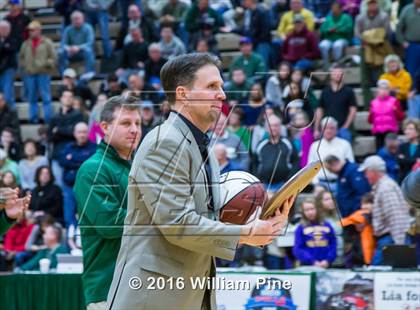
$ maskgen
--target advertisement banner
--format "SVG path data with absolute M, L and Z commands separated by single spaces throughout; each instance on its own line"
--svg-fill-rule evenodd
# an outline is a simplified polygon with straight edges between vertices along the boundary
M 259 273 L 255 272 L 218 272 L 217 277 L 221 282 L 219 288 L 216 292 L 217 310 L 260 309 L 266 309 L 303 310 L 310 309 L 311 293 L 311 274 L 299 274 L 272 272 L 263 272 Z
M 387 310 L 420 310 L 420 272 L 379 272 L 375 274 L 374 291 L 374 297 L 376 309 Z

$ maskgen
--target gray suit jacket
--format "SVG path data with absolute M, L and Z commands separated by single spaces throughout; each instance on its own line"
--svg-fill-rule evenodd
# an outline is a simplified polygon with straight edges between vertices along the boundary
M 199 148 L 190 129 L 175 113 L 171 113 L 167 121 L 147 134 L 137 151 L 129 177 L 128 204 L 123 237 L 112 284 L 107 299 L 109 309 L 195 309 L 216 307 L 214 290 L 193 289 L 191 279 L 198 277 L 203 278 L 215 275 L 214 256 L 230 260 L 234 258 L 239 239 L 241 226 L 227 225 L 218 221 L 221 202 L 219 187 L 219 167 L 214 155 L 209 151 L 212 174 L 211 178 L 215 212 L 209 212 L 207 205 L 209 197 L 206 184 L 207 180 Z M 133 289 L 128 286 L 132 277 L 137 277 L 144 283 L 140 289 Z M 158 278 L 165 282 L 163 289 L 149 287 Z M 184 287 L 170 284 L 172 278 L 180 278 L 179 282 L 184 282 Z

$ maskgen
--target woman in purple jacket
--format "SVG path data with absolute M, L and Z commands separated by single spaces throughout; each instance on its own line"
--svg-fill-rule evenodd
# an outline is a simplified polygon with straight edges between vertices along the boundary
M 329 267 L 336 257 L 336 237 L 333 227 L 326 221 L 322 219 L 320 211 L 317 208 L 314 199 L 306 199 L 302 204 L 301 208 L 302 212 L 302 223 L 297 228 L 295 232 L 295 244 L 293 250 L 294 255 L 301 265 L 311 265 L 325 268 Z

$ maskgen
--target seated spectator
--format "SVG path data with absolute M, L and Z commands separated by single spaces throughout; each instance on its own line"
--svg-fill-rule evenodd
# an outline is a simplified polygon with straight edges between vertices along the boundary
M 334 230 L 336 238 L 336 245 L 337 243 L 336 251 L 337 255 L 335 260 L 333 261 L 332 266 L 337 267 L 344 267 L 344 251 L 343 228 L 340 222 L 341 218 L 335 202 L 330 191 L 324 190 L 316 195 L 315 199 L 315 203 L 316 207 L 322 214 L 324 220 L 331 224 Z
M 386 165 L 387 174 L 394 180 L 398 182 L 399 180 L 399 169 L 400 169 L 398 161 L 398 154 L 400 143 L 397 134 L 393 133 L 388 133 L 385 137 L 385 146 L 378 151 L 377 154 L 379 156 L 385 161 Z
M 331 116 L 337 120 L 339 129 L 338 134 L 339 137 L 351 142 L 352 136 L 350 129 L 357 111 L 357 105 L 355 93 L 351 87 L 344 85 L 343 81 L 344 71 L 339 67 L 333 67 L 330 71 L 330 81 L 329 85 L 324 87 L 321 93 L 319 104 L 316 112 L 316 116 L 314 132 L 315 138 L 318 139 L 321 133 L 320 122 L 324 116 Z M 335 104 L 340 101 L 340 104 Z
M 259 80 L 263 79 L 266 71 L 265 65 L 262 56 L 257 53 L 253 52 L 253 48 L 252 39 L 245 37 L 240 38 L 240 47 L 241 55 L 236 57 L 232 62 L 229 67 L 230 79 L 232 79 L 232 75 L 235 68 L 241 68 L 245 74 L 247 79 L 254 80 Z
M 18 166 L 16 162 L 8 158 L 7 159 L 7 154 L 1 147 L 0 149 L 0 175 L 5 172 L 8 171 L 12 172 L 14 174 L 18 181 L 18 184 L 20 184 L 19 173 Z
M 314 67 L 313 61 L 318 58 L 319 58 L 320 54 L 317 40 L 313 32 L 307 29 L 302 15 L 297 14 L 293 16 L 294 26 L 293 31 L 288 34 L 282 46 L 282 58 L 292 63 L 296 67 L 306 71 Z
M 375 248 L 375 240 L 373 235 L 372 218 L 372 209 L 374 201 L 373 194 L 368 193 L 361 197 L 361 205 L 360 210 L 356 211 L 350 215 L 341 219 L 342 220 L 336 223 L 345 227 L 352 225 L 355 226 L 360 233 L 360 238 L 362 249 L 364 262 L 367 266 L 371 264 Z
M 7 157 L 12 160 L 18 162 L 21 158 L 21 148 L 20 141 L 15 138 L 13 129 L 6 127 L 1 131 L 0 140 L 0 148 L 5 149 L 3 150 L 7 153 Z
M 144 100 L 153 102 L 154 104 L 158 104 L 160 100 L 159 95 L 157 92 L 157 90 L 147 83 L 145 83 L 145 81 L 144 77 L 138 74 L 131 74 L 128 79 L 129 85 L 128 90 L 135 93 L 138 98 L 139 96 L 141 100 Z
M 303 7 L 302 0 L 290 0 L 290 11 L 286 12 L 281 18 L 277 30 L 278 36 L 283 40 L 293 31 L 295 27 L 294 22 L 294 16 L 298 14 L 302 16 L 307 27 L 309 31 L 313 31 L 315 23 L 314 22 L 314 17 L 313 13 L 309 10 Z
M 379 80 L 377 84 L 378 88 L 376 98 L 371 101 L 368 119 L 368 122 L 372 124 L 372 133 L 376 138 L 376 149 L 379 150 L 384 144 L 384 140 L 387 133 L 391 132 L 398 133 L 399 127 L 399 122 L 404 119 L 404 113 L 398 100 L 390 95 L 390 83 L 386 80 Z
M 75 96 L 73 100 L 72 107 L 75 111 L 77 111 L 81 113 L 83 117 L 83 122 L 87 123 L 89 118 L 89 111 L 82 97 Z
M 219 56 L 219 52 L 217 48 L 217 41 L 212 41 L 206 38 L 202 38 L 204 37 L 198 39 L 194 49 L 193 48 L 193 52 L 207 53 L 211 53 L 215 55 Z
M 291 141 L 285 137 L 281 137 L 281 123 L 280 118 L 274 115 L 272 115 L 267 117 L 266 125 L 266 129 L 269 134 L 269 138 L 264 140 L 259 144 L 255 153 L 258 162 L 257 171 L 257 176 L 263 183 L 268 192 L 275 192 L 298 170 L 299 162 L 298 154 Z
M 348 160 L 340 160 L 336 155 L 328 155 L 323 162 L 326 169 L 330 172 L 338 176 L 338 182 L 335 196 L 341 216 L 344 217 L 348 216 L 360 208 L 360 198 L 371 190 L 369 184 L 361 171 L 358 171 L 359 167 L 356 163 L 349 162 Z
M 11 37 L 15 39 L 17 44 L 17 49 L 19 50 L 21 46 L 22 42 L 28 38 L 28 31 L 27 27 L 31 21 L 31 18 L 24 12 L 23 8 L 22 1 L 18 0 L 9 0 L 9 11 L 7 15 L 3 18 L 13 26 L 11 30 Z
M 420 162 L 420 146 L 419 142 L 420 132 L 420 124 L 418 119 L 408 119 L 404 121 L 403 126 L 404 136 L 407 142 L 401 144 L 398 151 L 398 161 L 400 168 L 399 183 L 409 174 L 415 164 Z
M 122 83 L 128 84 L 128 76 L 132 74 L 138 74 L 142 70 L 144 70 L 145 61 L 148 59 L 148 42 L 145 41 L 142 35 L 141 29 L 137 27 L 130 28 L 130 32 L 132 39 L 129 43 L 123 46 L 119 69 L 116 72 L 116 74 L 119 78 Z
M 36 187 L 35 178 L 35 172 L 40 166 L 44 166 L 48 165 L 48 159 L 44 156 L 38 155 L 36 142 L 31 139 L 27 139 L 23 145 L 24 154 L 24 158 L 19 161 L 19 171 L 21 182 L 21 187 L 25 190 L 32 190 Z
M 76 71 L 72 68 L 66 68 L 63 73 L 63 77 L 60 85 L 58 91 L 59 96 L 61 96 L 64 90 L 68 90 L 72 92 L 76 96 L 81 97 L 85 102 L 89 102 L 89 107 L 92 107 L 96 100 L 95 96 L 90 88 L 82 81 L 78 82 L 77 79 L 77 75 Z
M 309 125 L 310 121 L 307 114 L 302 110 L 298 110 L 292 117 L 289 128 L 291 139 L 298 153 L 300 160 L 299 166 L 302 168 L 307 165 L 309 152 L 311 145 L 314 141 L 313 131 Z
M 51 90 L 50 86 L 51 82 L 51 75 L 56 67 L 57 57 L 53 43 L 50 39 L 41 34 L 42 26 L 40 22 L 36 21 L 32 21 L 28 26 L 30 33 L 29 37 L 22 45 L 19 55 L 19 65 L 23 72 L 24 76 L 26 91 L 28 95 L 28 99 L 30 104 L 30 123 L 38 123 L 38 93 L 42 97 L 44 122 L 49 123 L 51 119 L 52 115 Z
M 308 163 L 314 162 L 319 160 L 323 161 L 329 155 L 334 155 L 341 160 L 347 160 L 350 162 L 354 162 L 354 156 L 352 148 L 349 142 L 341 138 L 337 137 L 338 123 L 333 117 L 324 117 L 321 122 L 321 128 L 324 130 L 320 140 L 315 141 L 310 148 L 308 159 Z M 335 193 L 337 185 L 338 177 L 337 175 L 328 171 L 325 171 L 325 175 L 322 171 L 315 176 L 312 182 L 315 185 L 320 185 L 330 189 L 331 192 Z
M 71 16 L 72 24 L 66 27 L 63 33 L 59 50 L 59 65 L 60 73 L 63 74 L 64 70 L 69 67 L 69 62 L 79 61 L 83 61 L 85 65 L 85 73 L 91 73 L 95 71 L 95 63 L 94 46 L 95 34 L 92 26 L 85 21 L 84 15 L 79 11 L 74 11 Z
M 146 134 L 159 124 L 160 124 L 160 119 L 155 114 L 155 109 L 154 104 L 150 101 L 146 100 L 141 102 L 140 106 L 141 118 L 142 122 L 141 125 L 141 135 L 142 139 L 144 138 Z
M 20 46 L 15 36 L 12 35 L 11 30 L 11 24 L 5 20 L 0 20 L 0 59 L 3 59 L 0 63 L 0 92 L 2 93 L 2 97 L 6 102 L 11 110 L 15 110 L 15 93 L 13 84 L 14 84 L 16 68 L 17 68 L 17 54 Z
M 387 80 L 390 85 L 391 94 L 397 98 L 400 102 L 403 108 L 407 107 L 407 102 L 408 94 L 412 86 L 412 80 L 410 74 L 403 68 L 403 64 L 400 59 L 398 55 L 393 54 L 386 57 L 384 61 L 384 71 L 385 73 L 380 76 L 380 80 Z
M 62 26 L 64 27 L 68 26 L 71 22 L 71 14 L 75 11 L 81 11 L 82 9 L 82 0 L 54 0 L 54 8 L 57 13 L 62 16 Z
M 226 130 L 227 124 L 227 117 L 222 113 L 221 113 L 213 129 L 211 135 L 210 148 L 217 143 L 221 143 L 226 146 L 228 158 L 243 170 L 248 172 L 249 166 L 249 155 L 248 151 L 243 144 L 238 136 Z
M 311 105 L 309 98 L 309 96 L 305 96 L 305 91 L 301 88 L 301 84 L 292 81 L 288 86 L 287 85 L 283 94 L 283 102 L 285 102 L 284 115 L 284 121 L 286 125 L 290 125 L 289 124 L 293 118 L 294 114 L 301 111 L 305 112 L 309 119 L 313 120 L 314 114 L 314 110 Z
M 415 118 L 420 119 L 420 72 L 418 75 L 414 77 L 414 85 L 413 90 L 409 93 L 408 104 L 407 116 L 410 118 Z
M 109 98 L 120 95 L 125 89 L 127 85 L 119 81 L 119 78 L 114 74 L 109 74 L 106 80 L 101 83 L 100 92 L 103 93 Z
M 252 84 L 251 80 L 247 79 L 244 72 L 242 68 L 235 68 L 232 72 L 232 80 L 226 83 L 225 90 L 229 106 L 232 107 L 243 104 L 249 97 Z
M 214 10 L 209 6 L 209 0 L 198 0 L 190 6 L 186 14 L 185 19 L 185 27 L 187 32 L 189 33 L 190 49 L 196 45 L 197 40 L 201 37 L 207 37 L 212 36 L 218 32 L 220 27 L 223 25 L 223 21 L 220 15 Z
M 161 27 L 161 33 L 160 31 L 161 40 L 159 41 L 160 49 L 163 58 L 170 59 L 175 57 L 186 53 L 186 49 L 184 44 L 174 33 L 172 24 L 162 24 Z
M 66 90 L 62 94 L 60 98 L 61 107 L 59 111 L 52 119 L 48 128 L 48 135 L 49 141 L 52 145 L 51 163 L 53 172 L 56 179 L 57 185 L 62 186 L 63 182 L 62 169 L 58 162 L 60 153 L 65 145 L 69 142 L 74 141 L 73 129 L 76 124 L 83 121 L 83 116 L 80 112 L 73 109 L 73 102 L 74 96 L 71 91 Z
M 125 45 L 132 41 L 132 37 L 130 31 L 134 27 L 141 29 L 142 36 L 147 43 L 155 42 L 159 40 L 158 34 L 156 28 L 151 20 L 145 16 L 137 5 L 133 4 L 128 7 L 128 20 L 124 20 L 120 29 L 116 43 L 115 49 L 118 50 L 122 49 L 124 45 Z
M 284 88 L 290 83 L 291 67 L 291 63 L 284 61 L 279 64 L 278 71 L 269 78 L 266 84 L 265 90 L 266 98 L 273 106 L 278 107 L 283 110 L 285 105 L 282 100 Z
M 372 221 L 374 234 L 376 238 L 376 247 L 372 262 L 373 265 L 381 265 L 383 262 L 383 256 L 382 252 L 384 247 L 393 244 L 402 245 L 405 241 L 406 233 L 410 226 L 411 219 L 409 213 L 409 209 L 400 188 L 397 183 L 386 175 L 386 166 L 384 161 L 377 155 L 373 155 L 366 158 L 360 168 L 364 173 L 370 185 L 375 188 L 374 195 L 374 201 L 372 211 Z
M 33 213 L 34 217 L 43 216 L 47 214 L 53 217 L 57 221 L 61 223 L 63 222 L 63 199 L 62 192 L 60 188 L 54 184 L 54 177 L 52 173 L 51 168 L 47 166 L 41 166 L 36 170 L 35 177 L 36 187 L 32 191 L 32 198 L 30 203 L 29 208 Z
M 74 142 L 70 142 L 63 147 L 59 155 L 59 161 L 60 165 L 63 169 L 63 194 L 64 202 L 63 207 L 65 228 L 77 224 L 76 215 L 76 201 L 74 196 L 73 187 L 78 169 L 79 169 L 83 162 L 95 153 L 96 149 L 96 144 L 89 141 L 88 136 L 88 127 L 86 123 L 80 122 L 75 125 L 73 134 L 75 140 Z
M 369 80 L 369 86 L 374 86 L 381 75 L 385 56 L 392 53 L 392 49 L 389 43 L 389 39 L 391 35 L 390 21 L 389 16 L 378 8 L 377 0 L 366 0 L 368 7 L 367 11 L 358 15 L 355 21 L 355 37 L 361 41 L 364 47 L 363 51 L 364 53 L 364 60 L 366 67 L 366 72 Z
M 13 134 L 15 138 L 19 141 L 20 139 L 20 127 L 19 120 L 16 113 L 7 103 L 3 94 L 3 93 L 0 92 L 0 132 L 2 132 L 5 128 L 9 128 L 13 130 Z
M 317 207 L 313 199 L 307 199 L 301 204 L 302 216 L 301 224 L 295 229 L 295 244 L 293 248 L 293 252 L 300 265 L 308 265 L 326 268 L 330 267 L 336 258 L 336 243 L 337 243 L 334 229 L 329 222 L 325 221 L 322 217 L 321 211 L 317 209 Z
M 258 119 L 264 111 L 267 105 L 271 104 L 266 99 L 264 96 L 262 87 L 260 83 L 256 82 L 251 87 L 248 100 L 244 102 L 241 106 L 243 112 L 243 116 L 241 122 L 245 126 L 253 126 L 257 124 Z
M 145 75 L 144 77 L 146 82 L 152 84 L 160 84 L 158 85 L 151 85 L 157 90 L 161 88 L 160 81 L 160 72 L 163 66 L 167 60 L 161 54 L 160 45 L 157 43 L 153 43 L 148 47 L 149 58 L 145 62 Z
M 42 126 L 42 124 L 38 129 L 37 131 L 38 137 L 36 141 L 38 153 L 49 158 L 50 151 L 49 149 L 50 147 L 48 135 L 48 129 L 46 126 Z
M 89 140 L 94 143 L 99 144 L 99 143 L 102 139 L 104 135 L 104 134 L 99 124 L 100 124 L 100 115 L 105 104 L 108 99 L 108 97 L 104 94 L 102 93 L 98 95 L 97 100 L 89 116 L 89 120 L 88 124 L 89 130 Z
M 231 111 L 228 117 L 228 126 L 227 130 L 237 135 L 241 140 L 247 150 L 251 149 L 250 148 L 251 140 L 251 132 L 248 127 L 243 126 L 244 111 L 240 108 L 242 107 L 236 107 L 231 110 Z
M 12 188 L 14 189 L 19 187 L 17 180 L 14 174 L 10 171 L 6 171 L 2 173 L 0 182 L 1 186 L 1 187 L 5 187 Z
M 345 48 L 351 43 L 353 35 L 353 22 L 350 16 L 342 11 L 342 5 L 338 2 L 334 2 L 331 7 L 331 13 L 326 18 L 325 22 L 321 24 L 320 32 L 321 34 L 321 41 L 319 45 L 325 68 L 329 66 L 330 60 L 330 51 L 332 51 L 332 58 L 335 63 L 343 57 Z
M 48 258 L 50 261 L 50 269 L 55 269 L 57 266 L 57 254 L 68 253 L 67 249 L 61 245 L 62 229 L 56 224 L 47 227 L 43 235 L 44 245 L 45 243 L 46 248 L 41 250 L 32 258 L 27 262 L 20 267 L 20 269 L 25 270 L 39 270 L 40 266 L 39 265 L 41 259 Z
M 225 145 L 221 143 L 217 143 L 214 147 L 213 151 L 214 151 L 215 156 L 219 164 L 220 170 L 220 174 L 226 173 L 232 171 L 243 170 L 228 158 L 227 153 L 227 149 Z

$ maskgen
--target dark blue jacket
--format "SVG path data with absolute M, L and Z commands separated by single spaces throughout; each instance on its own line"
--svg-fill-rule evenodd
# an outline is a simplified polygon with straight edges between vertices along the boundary
M 69 186 L 73 186 L 74 184 L 77 172 L 82 163 L 95 153 L 96 149 L 96 144 L 89 141 L 85 145 L 81 146 L 77 145 L 76 142 L 71 142 L 65 145 L 60 153 L 58 158 L 60 165 L 64 168 L 63 175 L 63 182 Z M 71 159 L 66 157 L 71 154 Z
M 395 155 L 390 154 L 387 149 L 384 147 L 378 151 L 377 155 L 379 156 L 385 161 L 386 165 L 387 174 L 393 179 L 397 182 L 398 182 L 400 168 L 398 162 L 396 153 Z
M 342 217 L 346 217 L 348 216 L 360 208 L 360 200 L 363 195 L 370 192 L 371 188 L 365 177 L 363 173 L 358 171 L 359 166 L 357 164 L 346 161 L 345 165 L 343 167 L 338 176 L 338 183 L 336 199 Z

